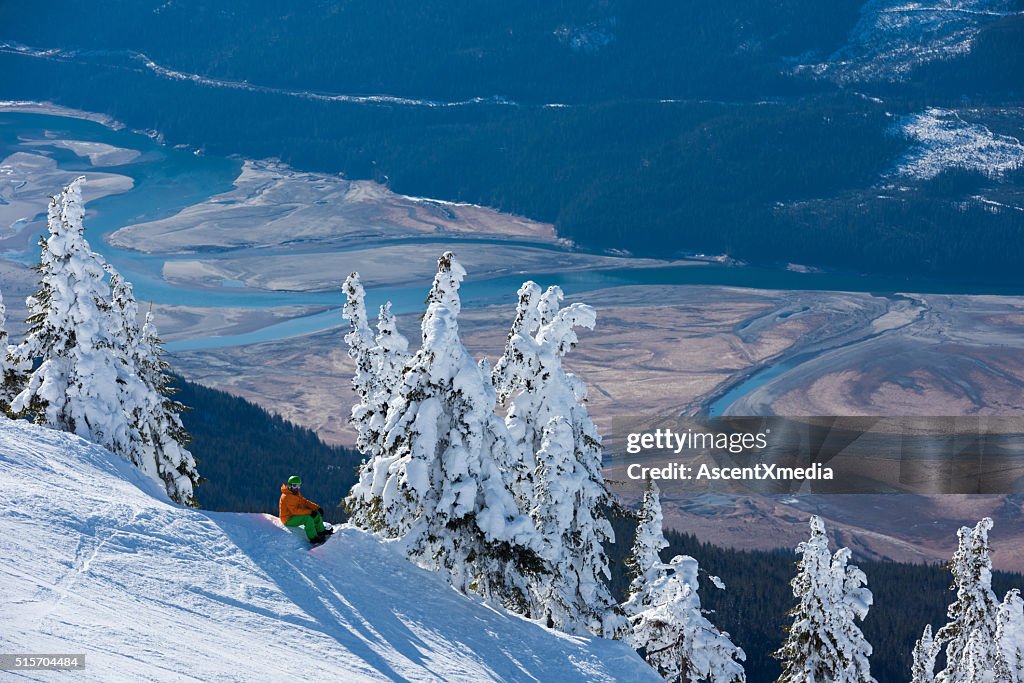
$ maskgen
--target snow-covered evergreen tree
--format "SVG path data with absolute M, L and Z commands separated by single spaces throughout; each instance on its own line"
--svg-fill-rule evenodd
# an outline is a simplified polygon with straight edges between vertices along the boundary
M 135 455 L 144 463 L 143 470 L 155 467 L 156 477 L 162 482 L 170 498 L 184 505 L 196 506 L 194 491 L 200 480 L 195 457 L 187 448 L 191 438 L 180 419 L 180 414 L 186 407 L 173 398 L 174 390 L 170 387 L 169 366 L 163 357 L 162 343 L 153 320 L 153 313 L 147 313 L 141 331 L 132 330 L 129 337 L 137 337 L 130 356 L 137 383 L 129 381 L 125 386 L 126 396 L 132 396 L 124 402 L 131 417 L 134 434 Z M 129 309 L 134 312 L 136 308 L 133 298 Z
M 380 445 L 381 456 L 372 467 L 372 486 L 366 495 L 379 498 L 379 532 L 386 537 L 400 538 L 410 557 L 425 567 L 443 570 L 457 589 L 474 592 L 517 609 L 525 609 L 525 573 L 536 565 L 536 534 L 530 519 L 518 509 L 505 474 L 507 461 L 515 456 L 504 424 L 494 412 L 496 397 L 489 380 L 460 340 L 457 321 L 460 305 L 458 291 L 465 272 L 450 252 L 441 257 L 422 323 L 422 348 L 406 363 L 401 384 L 389 402 Z M 392 329 L 386 315 L 382 330 Z M 365 487 L 353 493 L 364 495 Z
M 914 649 L 913 683 L 1024 683 L 1024 603 L 1017 589 L 1009 591 L 1002 602 L 998 602 L 991 587 L 992 569 L 988 536 L 993 524 L 991 518 L 983 518 L 974 528 L 964 527 L 958 531 L 958 548 L 949 564 L 957 597 L 947 610 L 948 622 L 931 637 L 931 628 L 926 626 L 923 638 Z M 946 656 L 946 667 L 937 674 L 933 674 L 936 656 L 944 647 Z
M 40 292 L 29 300 L 28 335 L 14 352 L 15 363 L 28 367 L 35 359 L 42 362 L 27 375 L 24 386 L 11 402 L 12 411 L 26 414 L 39 424 L 75 433 L 119 453 L 126 453 L 129 437 L 127 419 L 121 408 L 119 378 L 121 372 L 108 328 L 111 292 L 105 280 L 102 258 L 90 250 L 83 233 L 84 208 L 81 195 L 83 177 L 74 181 L 58 196 L 52 197 L 48 212 L 48 237 L 41 239 Z
M 367 406 L 375 381 L 372 354 L 374 339 L 369 327 L 365 305 L 365 292 L 357 272 L 352 272 L 346 279 L 343 286 L 346 297 L 346 302 L 343 308 L 342 317 L 350 322 L 350 331 L 344 338 L 349 347 L 348 355 L 355 361 L 355 372 L 353 376 L 353 387 L 359 400 L 358 406 Z M 361 419 L 352 415 L 357 427 L 361 424 Z
M 505 349 L 490 373 L 499 403 L 505 403 L 513 393 L 535 391 L 542 376 L 534 335 L 539 325 L 539 314 L 538 307 L 541 296 L 540 287 L 531 281 L 524 283 L 518 291 L 519 300 L 514 321 L 509 332 Z M 535 438 L 538 428 L 530 422 L 533 416 L 528 415 L 521 417 L 512 414 L 507 421 L 519 457 L 510 465 L 509 474 L 513 494 L 521 510 L 531 510 L 535 504 L 535 471 L 539 464 L 536 455 L 542 444 Z
M 562 291 L 552 286 L 543 295 L 534 283 L 526 282 L 520 290 L 517 312 L 504 352 L 492 371 L 492 381 L 503 399 L 511 398 L 506 419 L 509 432 L 521 451 L 512 464 L 515 491 L 522 506 L 532 490 L 531 513 L 542 535 L 544 556 L 549 572 L 533 585 L 534 616 L 560 630 L 572 632 L 588 631 L 602 635 L 619 635 L 625 624 L 605 583 L 610 574 L 603 545 L 615 539 L 604 511 L 612 502 L 601 475 L 601 439 L 584 406 L 586 387 L 578 378 L 564 371 L 560 360 L 577 342 L 575 327 L 594 327 L 594 309 L 580 303 L 561 309 Z M 544 506 L 546 500 L 569 501 L 553 510 Z
M 183 407 L 168 398 L 166 367 L 160 357 L 159 340 L 148 318 L 148 332 L 138 328 L 138 310 L 130 284 L 89 247 L 84 235 L 81 177 L 51 199 L 48 215 L 49 236 L 41 241 L 40 292 L 29 300 L 29 331 L 24 341 L 11 354 L 15 370 L 30 368 L 34 361 L 41 361 L 36 369 L 25 374 L 19 391 L 10 404 L 12 412 L 26 414 L 36 422 L 60 430 L 73 432 L 125 457 L 164 486 L 169 496 L 180 503 L 194 504 L 193 488 L 198 479 L 195 460 L 185 448 L 188 437 L 176 413 Z
M 958 530 L 958 548 L 950 564 L 957 597 L 947 610 L 948 622 L 936 632 L 930 649 L 934 651 L 934 655 L 921 655 L 922 666 L 918 666 L 918 651 L 922 643 L 915 648 L 914 683 L 933 680 L 937 683 L 998 683 L 1021 681 L 1021 654 L 1024 649 L 1024 633 L 1019 626 L 1024 623 L 1024 609 L 1017 591 L 1010 591 L 1000 604 L 991 588 L 992 570 L 988 533 L 993 525 L 991 518 L 983 518 L 974 528 L 964 527 Z M 946 667 L 931 678 L 935 656 L 945 647 Z M 924 633 L 930 636 L 930 627 Z
M 732 643 L 728 633 L 721 632 L 709 621 L 699 599 L 698 562 L 689 556 L 677 556 L 668 564 L 661 561 L 659 551 L 669 545 L 664 537 L 662 511 L 658 486 L 649 480 L 639 514 L 635 541 L 626 563 L 633 575 L 627 600 L 622 607 L 629 620 L 628 640 L 667 681 L 730 683 L 745 681 L 745 674 L 741 662 L 745 660 L 745 653 Z M 725 587 L 717 577 L 710 578 L 719 589 Z
M 14 357 L 16 347 L 10 344 L 7 328 L 6 308 L 4 304 L 2 294 L 0 294 L 0 413 L 11 414 L 10 404 L 15 395 L 20 391 L 20 387 L 24 380 L 24 374 L 30 368 L 24 364 L 19 364 Z
M 6 380 L 8 373 L 9 360 L 7 356 L 8 338 L 8 333 L 6 327 L 6 308 L 3 303 L 2 292 L 0 292 L 0 412 L 7 413 L 9 409 L 10 400 L 14 395 L 12 391 L 13 387 L 8 387 Z
M 638 516 L 638 524 L 634 543 L 626 563 L 633 577 L 628 589 L 628 601 L 623 605 L 627 615 L 635 614 L 649 604 L 648 593 L 650 587 L 663 573 L 663 563 L 658 553 L 669 544 L 663 534 L 663 515 L 660 500 L 660 492 L 654 480 L 649 480 Z
M 574 491 L 578 465 L 572 456 L 573 428 L 565 417 L 555 416 L 547 425 L 541 447 L 536 456 L 537 463 L 533 478 L 535 488 L 531 516 L 543 542 L 543 555 L 546 561 L 546 573 L 536 577 L 532 585 L 533 601 L 530 614 L 552 628 L 569 632 L 580 632 L 581 610 L 581 592 L 586 592 L 589 588 L 578 583 L 590 577 L 573 573 L 573 548 L 571 534 L 578 501 Z M 599 614 L 585 614 L 582 627 L 591 630 L 600 626 Z
M 200 479 L 195 458 L 187 448 L 190 438 L 181 421 L 180 414 L 186 408 L 173 398 L 174 389 L 170 386 L 169 366 L 163 357 L 162 342 L 157 331 L 152 313 L 148 311 L 140 330 L 138 307 L 131 284 L 108 263 L 105 268 L 109 275 L 112 299 L 108 329 L 112 337 L 114 350 L 119 355 L 124 371 L 122 382 L 122 405 L 130 420 L 130 446 L 125 455 L 140 468 L 162 483 L 171 499 L 186 505 L 196 505 L 194 490 Z
M 385 396 L 389 399 L 397 389 L 402 380 L 405 365 L 409 359 L 408 348 L 408 341 L 398 330 L 396 318 L 391 309 L 392 305 L 390 301 L 380 306 L 376 331 L 375 342 L 376 360 L 376 373 L 379 390 L 383 391 Z
M 746 680 L 742 662 L 746 659 L 743 650 L 732 643 L 728 633 L 721 632 L 709 621 L 701 607 L 699 596 L 698 562 L 690 556 L 677 556 L 667 565 L 659 562 L 657 568 L 659 575 L 646 589 L 647 605 L 631 616 L 633 642 L 649 664 L 668 681 L 726 683 L 740 683 Z
M 503 403 L 515 392 L 525 389 L 530 391 L 540 375 L 540 368 L 536 366 L 536 353 L 533 348 L 533 337 L 539 325 L 540 315 L 538 308 L 541 297 L 540 287 L 532 281 L 526 281 L 517 292 L 519 298 L 515 318 L 511 327 L 503 354 L 493 368 L 492 379 L 499 401 Z
M 345 281 L 346 303 L 342 316 L 350 322 L 351 329 L 345 338 L 349 346 L 349 355 L 357 364 L 352 386 L 359 400 L 352 408 L 351 421 L 357 432 L 356 446 L 368 458 L 360 465 L 358 480 L 345 501 L 352 523 L 369 530 L 380 531 L 383 527 L 381 504 L 383 488 L 388 478 L 388 469 L 396 458 L 384 445 L 385 437 L 384 428 L 390 401 L 397 394 L 402 382 L 404 368 L 409 359 L 408 342 L 399 332 L 390 301 L 380 307 L 376 336 L 370 331 L 365 308 L 365 293 L 357 273 L 353 272 Z
M 974 528 L 962 527 L 958 532 L 959 543 L 950 565 L 957 597 L 947 610 L 949 622 L 936 632 L 936 639 L 945 646 L 947 664 L 945 669 L 936 675 L 937 683 L 958 683 L 976 680 L 965 675 L 971 660 L 982 656 L 991 665 L 998 657 L 995 635 L 998 601 L 991 587 L 991 561 L 988 534 L 993 525 L 991 518 L 983 518 Z M 975 632 L 979 635 L 973 648 L 969 647 Z M 979 647 L 985 651 L 977 651 Z
M 1024 602 L 1018 589 L 1012 589 L 1007 593 L 998 609 L 996 627 L 996 638 L 1000 654 L 995 673 L 998 680 L 1008 683 L 1024 683 Z
M 345 502 L 352 522 L 360 527 L 375 531 L 383 529 L 382 512 L 380 508 L 381 496 L 389 467 L 395 459 L 384 447 L 384 427 L 389 403 L 401 383 L 403 366 L 407 359 L 407 341 L 398 332 L 389 303 L 381 308 L 376 339 L 370 329 L 365 308 L 365 294 L 358 273 L 352 272 L 345 282 L 346 302 L 342 316 L 349 321 L 351 328 L 345 339 L 349 347 L 349 356 L 355 361 L 356 369 L 353 379 L 353 387 L 358 399 L 352 410 L 351 421 L 357 432 L 356 446 L 367 458 L 359 467 L 359 478 Z
M 542 295 L 536 283 L 526 281 L 520 289 L 516 317 L 509 334 L 505 351 L 492 370 L 492 380 L 502 403 L 512 397 L 506 421 L 513 436 L 532 455 L 539 450 L 544 430 L 551 418 L 560 415 L 567 417 L 582 430 L 580 437 L 592 441 L 591 446 L 600 446 L 600 438 L 590 421 L 583 403 L 586 398 L 586 387 L 577 377 L 564 371 L 560 359 L 573 348 L 578 340 L 575 327 L 593 329 L 596 319 L 594 309 L 578 302 L 560 310 L 563 293 L 558 286 L 549 287 Z
M 926 625 L 921 638 L 915 644 L 912 654 L 912 676 L 911 683 L 935 683 L 935 665 L 937 656 L 941 648 L 933 637 L 931 625 Z
M 781 683 L 862 683 L 875 682 L 870 673 L 869 658 L 872 650 L 854 620 L 863 620 L 872 604 L 872 593 L 865 587 L 866 577 L 860 569 L 849 564 L 850 550 L 844 547 L 831 555 L 823 521 L 813 515 L 810 519 L 810 540 L 800 543 L 796 551 L 803 556 L 798 564 L 798 573 L 791 583 L 798 605 L 789 613 L 793 618 L 786 640 L 775 656 L 783 661 L 783 672 L 777 680 Z

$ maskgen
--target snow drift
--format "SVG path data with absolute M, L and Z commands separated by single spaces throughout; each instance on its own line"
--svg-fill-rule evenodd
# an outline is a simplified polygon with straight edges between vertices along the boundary
M 157 483 L 117 456 L 75 436 L 0 418 L 0 599 L 6 612 L 0 636 L 0 653 L 85 653 L 86 669 L 75 674 L 76 680 L 272 681 L 291 676 L 316 676 L 321 680 L 508 681 L 658 681 L 656 674 L 624 643 L 555 633 L 457 594 L 441 577 L 414 567 L 392 549 L 359 530 L 342 527 L 328 544 L 310 551 L 271 515 L 200 512 L 170 503 Z M 25 671 L 28 679 L 49 680 L 55 674 Z

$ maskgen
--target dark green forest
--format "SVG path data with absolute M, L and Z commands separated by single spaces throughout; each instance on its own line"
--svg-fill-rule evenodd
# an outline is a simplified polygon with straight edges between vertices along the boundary
M 297 474 L 303 478 L 303 494 L 323 507 L 326 520 L 335 522 L 344 520 L 344 511 L 339 506 L 356 479 L 356 469 L 363 458 L 355 450 L 323 443 L 314 432 L 296 425 L 244 399 L 177 378 L 173 384 L 179 390 L 174 398 L 191 408 L 182 414 L 183 423 L 192 436 L 190 449 L 199 461 L 199 470 L 204 480 L 196 491 L 198 502 L 206 510 L 277 513 L 281 485 L 290 475 Z
M 920 67 L 907 82 L 840 85 L 792 74 L 793 60 L 824 59 L 842 44 L 858 17 L 858 2 L 735 0 L 723 3 L 556 2 L 514 8 L 497 3 L 316 2 L 285 6 L 263 0 L 239 10 L 231 3 L 192 0 L 156 10 L 151 4 L 122 2 L 103 14 L 63 0 L 51 5 L 65 20 L 55 23 L 26 5 L 0 5 L 0 38 L 69 51 L 44 59 L 0 53 L 0 97 L 40 99 L 107 113 L 135 128 L 159 130 L 170 144 L 187 144 L 211 153 L 280 158 L 299 168 L 379 180 L 398 192 L 478 203 L 553 223 L 560 234 L 591 250 L 620 249 L 660 257 L 689 252 L 725 253 L 751 263 L 773 265 L 794 262 L 864 272 L 911 274 L 948 282 L 1020 284 L 1024 242 L 1024 213 L 976 201 L 979 195 L 1018 205 L 1024 192 L 1024 170 L 997 177 L 954 170 L 927 181 L 888 176 L 912 143 L 896 131 L 901 117 L 931 106 L 965 107 L 1004 135 L 1019 135 L 1019 120 L 999 113 L 1020 102 L 1024 19 L 1009 16 L 984 28 L 970 54 Z M 443 101 L 482 97 L 482 103 L 435 107 L 329 101 L 273 91 L 218 87 L 154 76 L 135 52 L 182 71 L 291 91 L 378 93 Z

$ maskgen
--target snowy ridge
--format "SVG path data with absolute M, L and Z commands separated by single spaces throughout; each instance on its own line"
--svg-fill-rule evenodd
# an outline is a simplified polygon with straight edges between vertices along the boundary
M 900 163 L 897 169 L 898 174 L 921 179 L 930 179 L 949 167 L 980 172 L 990 176 L 997 176 L 1024 166 L 1024 146 L 1018 138 L 995 134 L 982 124 L 966 122 L 957 111 L 929 107 L 925 112 L 902 118 L 898 127 L 902 133 L 917 143 Z
M 160 487 L 126 461 L 75 436 L 0 418 L 0 598 L 5 608 L 4 652 L 85 653 L 87 669 L 76 673 L 75 680 L 273 681 L 296 676 L 326 680 L 567 681 L 660 680 L 625 643 L 555 633 L 458 595 L 440 576 L 415 568 L 392 549 L 356 529 L 344 528 L 326 546 L 307 552 L 302 541 L 268 515 L 200 512 L 170 504 Z M 52 674 L 26 672 L 29 680 L 48 680 Z
M 986 24 L 1012 14 L 1010 0 L 938 0 L 931 2 L 907 2 L 903 0 L 871 0 L 862 6 L 860 19 L 852 31 L 845 46 L 823 63 L 797 66 L 797 72 L 808 72 L 843 83 L 874 80 L 903 81 L 915 67 L 932 61 L 951 58 L 969 52 L 977 34 Z

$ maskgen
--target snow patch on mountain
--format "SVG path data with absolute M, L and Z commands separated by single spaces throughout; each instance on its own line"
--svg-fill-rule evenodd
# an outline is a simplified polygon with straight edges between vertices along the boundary
M 76 673 L 75 680 L 276 681 L 296 677 L 320 680 L 515 681 L 658 681 L 656 675 L 625 643 L 556 633 L 457 594 L 440 576 L 414 567 L 392 548 L 353 528 L 342 528 L 325 546 L 312 550 L 270 515 L 201 512 L 169 503 L 159 486 L 125 460 L 75 436 L 0 417 L 0 601 L 5 607 L 4 652 L 85 654 L 86 669 Z M 52 674 L 20 672 L 27 680 L 49 680 Z
M 903 82 L 915 67 L 935 60 L 948 59 L 968 53 L 978 32 L 987 24 L 1013 13 L 1011 0 L 937 0 L 926 2 L 907 2 L 903 0 L 871 0 L 862 6 L 860 19 L 852 31 L 845 46 L 823 63 L 798 66 L 796 71 L 822 76 L 842 83 L 878 80 Z
M 1024 166 L 1024 146 L 1018 138 L 994 133 L 984 125 L 964 120 L 959 112 L 940 108 L 929 108 L 923 112 L 902 118 L 898 125 L 898 130 L 916 143 L 900 162 L 896 170 L 896 174 L 922 179 L 931 179 L 949 167 L 977 171 L 995 177 Z

